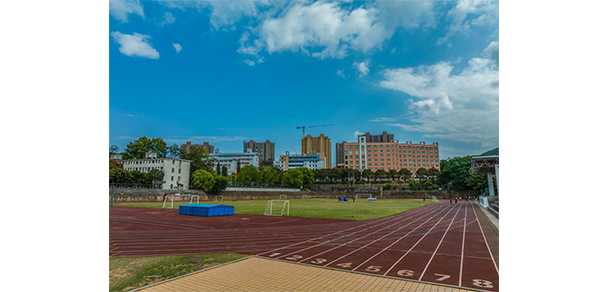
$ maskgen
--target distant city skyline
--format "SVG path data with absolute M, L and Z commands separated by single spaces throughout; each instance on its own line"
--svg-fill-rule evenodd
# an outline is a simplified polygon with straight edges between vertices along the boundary
M 142 136 L 163 138 L 169 145 L 208 142 L 223 152 L 242 152 L 243 141 L 269 141 L 276 143 L 275 155 L 301 152 L 302 126 L 333 124 L 323 128 L 306 128 L 306 135 L 331 137 L 334 166 L 335 142 L 356 141 L 357 135 L 367 132 L 376 135 L 386 131 L 400 141 L 439 143 L 441 159 L 472 154 L 479 154 L 499 146 L 499 58 L 498 1 L 344 1 L 231 2 L 227 1 L 165 1 L 111 0 L 109 17 L 110 119 L 109 145 L 117 145 L 123 150 L 128 143 Z

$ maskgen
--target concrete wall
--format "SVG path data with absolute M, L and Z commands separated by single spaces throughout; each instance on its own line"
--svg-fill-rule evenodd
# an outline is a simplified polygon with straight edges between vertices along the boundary
M 163 195 L 166 193 L 175 193 L 176 191 L 165 190 L 157 189 L 137 189 L 119 188 L 115 190 L 115 202 L 150 201 L 163 201 Z M 179 193 L 186 194 L 199 195 L 201 200 L 207 200 L 208 198 L 205 192 L 198 190 L 183 190 Z

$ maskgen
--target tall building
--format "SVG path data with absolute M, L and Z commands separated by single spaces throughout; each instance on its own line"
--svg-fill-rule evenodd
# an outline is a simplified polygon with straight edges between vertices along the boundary
M 193 144 L 189 141 L 187 141 L 186 144 L 182 144 L 181 147 L 183 151 L 188 152 L 193 148 L 196 147 L 202 147 L 210 154 L 214 153 L 214 146 L 210 144 L 208 143 L 210 142 L 204 142 L 201 144 Z
M 132 171 L 136 170 L 147 173 L 154 169 L 158 169 L 164 172 L 164 179 L 161 187 L 164 189 L 174 189 L 178 188 L 188 190 L 189 186 L 190 167 L 191 161 L 182 159 L 172 158 L 163 158 L 157 157 L 157 153 L 151 152 L 146 154 L 145 159 L 134 159 L 122 160 L 120 156 L 118 157 L 117 161 L 123 164 L 123 168 L 128 171 Z
M 438 142 L 428 144 L 421 142 L 417 144 L 410 141 L 402 143 L 396 140 L 389 142 L 367 142 L 367 135 L 360 135 L 357 142 L 347 142 L 342 143 L 344 149 L 342 153 L 344 157 L 344 164 L 346 168 L 355 169 L 368 169 L 374 171 L 381 169 L 388 171 L 392 169 L 399 171 L 404 168 L 408 169 L 413 172 L 422 167 L 427 169 L 432 168 L 440 169 L 440 164 Z
M 370 133 L 366 132 L 364 135 L 366 139 L 366 142 L 390 142 L 394 141 L 394 134 L 389 134 L 385 131 L 383 131 L 382 134 L 378 135 L 371 135 Z
M 302 154 L 314 154 L 319 153 L 323 154 L 326 159 L 326 168 L 332 168 L 331 142 L 330 138 L 324 135 L 325 134 L 320 134 L 317 138 L 310 135 L 308 135 L 302 139 Z
M 240 167 L 247 165 L 258 167 L 260 162 L 260 155 L 255 152 L 248 151 L 245 153 L 221 153 L 218 151 L 214 152 L 216 153 L 210 154 L 210 158 L 214 159 L 214 166 L 216 163 L 220 164 L 220 167 L 226 166 L 229 174 L 235 173 L 237 169 L 237 165 L 239 161 Z
M 264 142 L 256 142 L 253 140 L 248 141 L 243 141 L 243 151 L 245 154 L 249 148 L 253 152 L 259 153 L 262 161 L 271 160 L 275 160 L 275 143 L 273 143 L 268 140 Z
M 302 154 L 290 155 L 288 151 L 285 155 L 280 155 L 280 160 L 274 161 L 274 165 L 284 170 L 288 170 L 290 169 L 304 167 L 312 170 L 326 168 L 326 159 L 322 153 L 314 154 Z
M 336 157 L 336 166 L 339 167 L 340 167 L 344 166 L 345 156 L 343 155 L 344 151 L 344 144 L 348 142 L 344 141 L 341 143 L 336 143 L 336 147 L 335 151 Z

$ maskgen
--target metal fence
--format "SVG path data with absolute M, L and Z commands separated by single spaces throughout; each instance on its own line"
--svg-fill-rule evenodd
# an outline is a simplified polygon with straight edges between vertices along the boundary
M 115 184 L 110 184 L 109 187 L 112 188 L 114 187 L 116 189 L 120 188 L 125 189 L 162 189 L 162 185 L 155 185 L 145 184 L 147 185 L 139 184 L 131 184 L 125 183 L 121 184 L 117 183 Z

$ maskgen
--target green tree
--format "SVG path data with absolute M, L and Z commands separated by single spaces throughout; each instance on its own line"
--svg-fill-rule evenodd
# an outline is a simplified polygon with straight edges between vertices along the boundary
M 217 162 L 216 167 L 216 174 L 220 174 L 221 172 L 220 164 Z
M 182 158 L 183 153 L 181 147 L 174 143 L 175 144 L 173 144 L 167 148 L 167 156 L 173 158 Z
M 420 169 L 417 169 L 415 173 L 417 177 L 419 177 L 421 179 L 427 177 L 428 173 L 427 169 L 422 167 L 418 168 Z
M 479 191 L 484 190 L 488 188 L 488 184 L 487 175 L 483 173 L 479 174 L 473 174 L 467 179 L 466 184 L 466 185 L 474 190 Z
M 120 169 L 122 170 L 123 168 L 123 164 L 120 163 L 115 160 L 111 159 L 109 159 L 109 169 L 113 170 Z
M 274 162 L 273 159 L 266 159 L 268 160 L 264 160 L 260 162 L 259 167 L 270 166 L 274 166 Z
M 440 173 L 439 170 L 433 167 L 433 168 L 428 169 L 427 171 L 427 175 L 430 177 L 438 177 L 439 173 Z
M 314 176 L 313 171 L 307 168 L 301 167 L 300 168 L 296 168 L 296 170 L 300 171 L 302 174 L 303 184 L 305 185 L 312 184 L 314 181 Z
M 227 188 L 229 182 L 229 178 L 220 175 L 216 175 L 215 177 L 215 181 L 212 188 L 211 189 L 212 193 L 219 195 Z
M 397 177 L 398 179 L 398 172 L 394 169 L 392 169 L 388 171 L 388 176 L 393 182 Z
M 286 184 L 295 187 L 299 187 L 303 186 L 303 173 L 297 169 L 289 169 L 288 171 L 284 171 L 282 174 L 282 178 L 283 184 Z
M 399 174 L 403 180 L 406 179 L 410 178 L 412 175 L 411 171 L 408 169 L 404 168 L 399 171 Z
M 139 184 L 143 185 L 145 184 L 149 184 L 149 179 L 148 174 L 137 170 L 135 170 L 130 172 L 133 178 L 133 183 L 135 184 Z
M 273 185 L 277 184 L 280 179 L 280 174 L 278 170 L 274 167 L 270 166 L 263 166 L 262 169 L 261 173 L 262 175 L 261 182 L 268 185 Z
M 386 171 L 382 169 L 377 169 L 379 170 L 375 171 L 375 178 L 378 179 L 382 179 L 382 180 L 386 178 L 387 177 L 387 173 Z
M 117 145 L 114 145 L 110 146 L 109 150 L 109 154 L 117 154 L 119 151 L 119 147 Z
M 167 152 L 167 148 L 166 144 L 162 138 L 156 138 L 150 139 L 144 136 L 138 139 L 138 140 L 130 142 L 125 149 L 125 153 L 126 159 L 141 159 L 145 158 L 147 152 L 155 152 L 160 157 L 166 157 Z
M 228 170 L 226 165 L 223 165 L 221 169 L 221 172 L 222 176 L 227 177 L 228 175 Z
M 212 173 L 202 169 L 195 171 L 191 178 L 192 185 L 193 185 L 198 188 L 203 189 L 211 189 L 214 185 L 215 181 L 215 177 Z
M 469 189 L 467 182 L 468 179 L 471 175 L 471 168 L 472 156 L 466 156 L 464 157 L 459 157 L 451 158 L 446 160 L 442 160 L 440 164 L 441 171 L 438 177 L 439 183 L 448 187 L 455 190 L 465 190 Z
M 362 174 L 363 178 L 366 178 L 368 182 L 369 181 L 371 180 L 369 179 L 373 179 L 375 175 L 373 171 L 369 169 L 364 169 L 366 170 L 363 170 Z
M 202 147 L 192 147 L 188 152 L 184 153 L 184 159 L 191 160 L 190 169 L 191 177 L 198 170 L 205 170 L 212 173 L 212 167 L 213 162 L 209 159 L 209 155 L 206 150 Z
M 261 177 L 260 173 L 257 169 L 257 168 L 251 165 L 246 165 L 242 167 L 237 176 L 237 181 L 241 183 L 250 185 L 250 184 L 254 183 L 258 183 L 261 181 Z
M 148 174 L 149 180 L 150 178 L 150 183 L 154 185 L 162 184 L 163 183 L 164 175 L 165 177 L 164 171 L 157 169 L 152 169 Z

